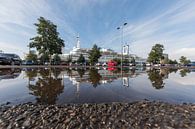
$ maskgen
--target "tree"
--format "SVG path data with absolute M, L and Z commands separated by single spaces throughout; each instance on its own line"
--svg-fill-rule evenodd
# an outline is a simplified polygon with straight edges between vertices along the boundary
M 155 46 L 153 46 L 151 51 L 148 56 L 148 62 L 155 64 L 160 63 L 160 61 L 163 56 L 163 54 L 164 46 L 160 44 L 155 44 Z
M 136 58 L 132 57 L 130 63 L 135 64 L 135 59 Z
M 187 73 L 190 73 L 190 70 L 188 69 L 181 69 L 180 72 L 181 77 L 183 77 L 187 76 Z
M 98 85 L 100 85 L 100 81 L 102 77 L 98 72 L 98 70 L 96 69 L 90 69 L 89 74 L 89 80 L 92 84 L 95 89 Z
M 157 89 L 162 89 L 164 87 L 165 83 L 162 81 L 164 80 L 163 75 L 161 75 L 159 70 L 155 69 L 148 71 L 148 78 L 151 82 L 153 87 L 155 87 Z
M 80 77 L 81 78 L 82 78 L 86 71 L 85 69 L 78 69 L 77 71 Z
M 67 63 L 71 63 L 72 61 L 72 56 L 69 55 L 67 59 Z
M 190 63 L 191 61 L 186 58 L 187 57 L 181 56 L 179 60 L 181 61 L 179 62 L 183 65 L 186 65 Z
M 30 52 L 26 55 L 25 59 L 28 60 L 30 60 L 34 62 L 35 63 L 37 63 L 37 58 L 38 60 L 37 54 L 33 51 L 28 51 Z
M 114 58 L 113 61 L 117 62 L 117 65 L 121 64 L 121 59 L 118 58 Z
M 95 44 L 92 49 L 89 53 L 89 61 L 91 65 L 93 65 L 99 61 L 97 60 L 101 57 L 100 48 Z
M 60 64 L 61 60 L 60 56 L 57 54 L 56 53 L 53 57 L 53 62 L 55 65 Z
M 123 59 L 123 63 L 124 65 L 128 65 L 130 61 L 127 59 Z
M 41 69 L 38 74 L 39 74 L 40 77 L 34 82 L 36 83 L 30 84 L 29 83 L 28 87 L 31 92 L 29 93 L 33 95 L 36 97 L 37 103 L 46 104 L 55 104 L 59 96 L 62 92 L 63 94 L 64 86 L 62 83 L 62 78 L 57 78 L 52 76 L 52 74 L 53 74 L 51 69 Z
M 179 63 L 175 60 L 171 60 L 171 58 L 168 63 L 171 64 L 177 64 Z
M 85 58 L 81 53 L 77 61 L 79 63 L 85 63 Z
M 46 54 L 42 54 L 39 59 L 40 60 L 40 64 L 44 64 L 45 62 L 49 62 L 49 56 Z
M 39 34 L 35 37 L 30 39 L 31 41 L 29 47 L 32 48 L 36 48 L 40 55 L 48 55 L 50 63 L 51 63 L 52 55 L 57 54 L 61 54 L 62 52 L 62 47 L 64 47 L 64 41 L 59 37 L 59 33 L 57 31 L 57 26 L 55 25 L 50 21 L 45 19 L 46 18 L 40 17 L 38 20 L 39 23 L 37 23 L 33 24 L 37 27 L 37 34 Z

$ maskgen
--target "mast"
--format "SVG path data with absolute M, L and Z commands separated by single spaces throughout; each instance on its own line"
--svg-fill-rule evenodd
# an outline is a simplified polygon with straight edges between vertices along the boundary
M 77 41 L 76 48 L 79 48 L 80 50 L 80 45 L 79 34 L 77 36 Z

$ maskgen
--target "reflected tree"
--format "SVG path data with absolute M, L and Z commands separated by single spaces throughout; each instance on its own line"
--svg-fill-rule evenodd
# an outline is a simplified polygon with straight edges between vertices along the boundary
M 165 83 L 162 81 L 165 79 L 165 75 L 160 73 L 160 70 L 154 69 L 149 71 L 148 72 L 148 78 L 151 82 L 153 87 L 155 87 L 157 89 L 162 89 L 164 87 Z
M 187 76 L 187 73 L 190 73 L 190 70 L 188 69 L 181 69 L 180 72 L 181 77 L 183 77 Z
M 171 68 L 169 69 L 169 73 L 173 73 L 171 72 L 177 73 L 178 69 L 176 68 L 177 69 Z
M 77 71 L 80 77 L 81 79 L 85 73 L 86 70 L 84 69 L 78 69 Z
M 66 71 L 67 71 L 67 75 L 70 77 L 72 77 L 72 70 L 68 68 Z
M 102 77 L 101 76 L 98 72 L 98 70 L 96 69 L 90 69 L 89 72 L 89 80 L 95 88 L 99 85 L 100 85 L 100 81 Z
M 61 73 L 62 69 L 58 68 L 53 68 L 51 69 L 54 77 L 57 78 L 58 78 Z
M 57 78 L 51 75 L 53 74 L 51 69 L 41 69 L 39 73 L 38 79 L 35 84 L 29 84 L 29 89 L 32 91 L 31 94 L 37 97 L 37 103 L 46 104 L 55 104 L 58 96 L 60 94 L 63 92 L 64 86 L 61 78 Z
M 28 77 L 29 81 L 34 81 L 37 76 L 38 71 L 36 70 L 38 69 L 28 69 L 25 71 L 25 75 Z

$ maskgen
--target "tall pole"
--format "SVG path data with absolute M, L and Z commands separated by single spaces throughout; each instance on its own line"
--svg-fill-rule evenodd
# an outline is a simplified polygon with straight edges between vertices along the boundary
M 124 35 L 124 29 L 123 31 L 124 27 L 125 25 L 126 27 L 127 23 L 124 23 L 124 24 L 116 29 L 120 30 L 121 28 L 121 71 L 123 67 L 123 49 Z
M 123 62 L 123 25 L 121 28 L 121 70 L 122 72 Z

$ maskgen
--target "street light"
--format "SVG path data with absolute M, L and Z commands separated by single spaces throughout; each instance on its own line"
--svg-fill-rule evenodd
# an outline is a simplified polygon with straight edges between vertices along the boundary
M 123 63 L 123 44 L 124 40 L 123 42 L 124 38 L 124 33 L 123 35 L 124 31 L 123 33 L 124 26 L 128 25 L 127 24 L 126 21 L 122 26 L 118 27 L 117 26 L 117 30 L 120 30 L 121 28 L 121 69 L 122 71 Z

